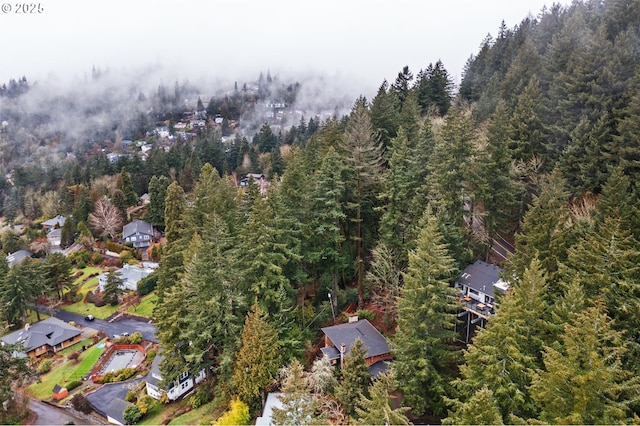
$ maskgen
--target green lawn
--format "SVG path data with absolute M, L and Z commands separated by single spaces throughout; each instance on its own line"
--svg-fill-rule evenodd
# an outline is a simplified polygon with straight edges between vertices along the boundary
M 204 405 L 194 410 L 192 410 L 180 416 L 173 419 L 168 425 L 211 425 L 219 416 L 223 414 L 224 410 L 220 410 L 218 401 L 214 401 Z
M 38 399 L 46 399 L 52 396 L 52 389 L 57 384 L 63 386 L 73 380 L 79 380 L 87 374 L 98 360 L 104 349 L 95 345 L 82 353 L 76 361 L 65 359 L 56 360 L 50 372 L 40 376 L 40 383 L 35 383 L 28 387 L 28 391 L 30 395 Z M 69 352 L 80 349 L 83 344 L 87 345 L 85 340 L 72 346 Z
M 138 315 L 150 318 L 152 317 L 153 310 L 157 302 L 158 298 L 156 294 L 153 292 L 141 298 L 143 299 L 140 304 L 136 306 L 129 306 L 127 309 L 128 312 Z
M 84 303 L 84 297 L 89 291 L 93 291 L 97 288 L 98 282 L 97 276 L 89 278 L 90 275 L 103 273 L 102 269 L 95 267 L 88 267 L 82 270 L 82 275 L 75 280 L 73 283 L 81 286 L 78 292 L 83 296 L 82 300 L 73 304 L 61 306 L 61 309 L 70 312 L 83 315 L 92 314 L 97 318 L 104 319 L 110 316 L 117 310 L 117 306 L 106 305 L 101 307 L 96 307 L 93 303 Z

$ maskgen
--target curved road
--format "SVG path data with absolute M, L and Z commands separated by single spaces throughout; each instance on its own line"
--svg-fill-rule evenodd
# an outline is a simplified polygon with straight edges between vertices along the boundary
M 74 424 L 79 425 L 88 424 L 87 420 L 72 415 L 65 411 L 66 410 L 29 398 L 28 408 L 36 415 L 36 419 L 26 424 L 39 425 L 55 425 Z
M 156 336 L 156 328 L 152 325 L 150 321 L 146 321 L 125 316 L 116 319 L 111 322 L 97 319 L 90 321 L 85 320 L 83 315 L 67 312 L 63 310 L 53 309 L 53 313 L 50 308 L 38 305 L 38 309 L 42 312 L 51 315 L 66 322 L 74 321 L 76 324 L 102 331 L 104 331 L 110 338 L 125 333 L 133 334 L 135 332 L 140 332 L 144 340 L 158 343 Z

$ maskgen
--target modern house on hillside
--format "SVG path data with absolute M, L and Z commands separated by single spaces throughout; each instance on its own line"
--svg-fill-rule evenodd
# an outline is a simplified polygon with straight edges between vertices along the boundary
M 80 341 L 81 339 L 81 331 L 65 322 L 54 317 L 51 317 L 31 325 L 27 325 L 22 329 L 0 338 L 1 341 L 7 344 L 13 344 L 21 342 L 25 349 L 24 355 L 34 358 L 39 358 L 46 355 L 51 355 Z
M 371 374 L 374 378 L 381 372 L 386 369 L 386 362 L 393 359 L 388 343 L 384 336 L 367 320 L 358 320 L 357 316 L 353 316 L 348 323 L 322 328 L 322 330 L 325 335 L 325 345 L 321 350 L 324 356 L 328 357 L 332 364 L 336 365 L 344 360 L 344 357 L 350 353 L 351 348 L 358 338 L 362 340 L 366 351 L 365 360 Z
M 51 231 L 57 228 L 61 228 L 63 227 L 66 220 L 65 216 L 58 215 L 57 216 L 53 218 L 43 222 L 41 224 L 44 230 Z
M 496 303 L 495 298 L 497 293 L 503 293 L 507 291 L 509 287 L 508 283 L 501 278 L 503 270 L 499 267 L 479 260 L 474 263 L 466 267 L 456 282 L 455 287 L 459 289 L 465 300 L 470 299 L 480 305 L 483 304 L 490 309 L 494 307 Z
M 455 287 L 459 292 L 459 297 L 463 307 L 463 311 L 458 315 L 466 320 L 464 341 L 468 342 L 473 326 L 477 324 L 484 326 L 485 321 L 495 314 L 495 308 L 497 305 L 496 298 L 499 294 L 503 294 L 509 290 L 509 284 L 501 278 L 503 270 L 499 267 L 479 260 L 465 268 L 458 279 L 455 283 Z
M 151 370 L 146 377 L 146 390 L 147 394 L 156 399 L 161 401 L 163 393 L 166 393 L 168 399 L 173 401 L 177 399 L 194 388 L 195 384 L 199 383 L 206 378 L 205 370 L 203 370 L 195 377 L 186 371 L 180 374 L 179 379 L 169 387 L 167 383 L 162 383 L 162 376 L 160 370 L 160 363 L 162 359 L 162 355 L 157 355 L 154 359 L 152 365 Z

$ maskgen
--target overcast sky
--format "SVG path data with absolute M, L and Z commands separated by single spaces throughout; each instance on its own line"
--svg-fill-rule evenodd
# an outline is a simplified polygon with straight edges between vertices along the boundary
M 221 78 L 242 81 L 256 77 L 260 71 L 292 77 L 307 72 L 322 72 L 330 76 L 336 76 L 367 94 L 373 93 L 384 79 L 392 81 L 405 64 L 415 73 L 441 58 L 448 72 L 458 81 L 464 64 L 471 54 L 476 54 L 485 34 L 495 35 L 502 19 L 511 29 L 529 14 L 538 15 L 544 5 L 551 6 L 551 0 L 325 0 L 314 2 L 299 0 L 196 0 L 188 1 L 148 0 L 40 0 L 41 13 L 19 14 L 12 0 L 0 0 L 0 83 L 25 75 L 29 81 L 44 80 L 49 76 L 70 80 L 90 73 L 93 66 L 115 72 L 146 67 L 161 67 L 163 79 L 170 83 L 176 79 Z

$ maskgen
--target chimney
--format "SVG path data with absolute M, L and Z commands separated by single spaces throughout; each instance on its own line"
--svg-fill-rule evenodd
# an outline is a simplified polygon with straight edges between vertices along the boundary
M 341 343 L 340 348 L 340 364 L 341 370 L 344 366 L 344 358 L 346 349 L 346 345 L 345 343 Z
M 349 317 L 349 321 L 347 322 L 352 323 L 358 322 L 359 318 L 358 320 L 358 315 L 354 314 L 355 315 L 350 315 Z

